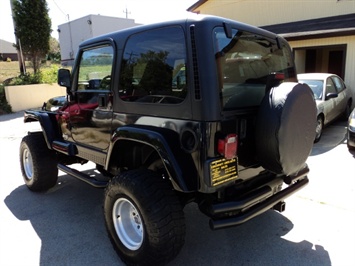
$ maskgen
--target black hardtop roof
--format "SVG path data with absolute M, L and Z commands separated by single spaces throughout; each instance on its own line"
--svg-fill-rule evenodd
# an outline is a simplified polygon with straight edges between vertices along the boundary
M 187 25 L 201 25 L 210 29 L 218 25 L 223 26 L 223 23 L 227 23 L 238 29 L 256 33 L 271 38 L 277 37 L 277 35 L 273 33 L 257 27 L 251 25 L 236 21 L 226 18 L 210 15 L 206 15 L 196 14 L 191 13 L 187 18 L 168 21 L 150 24 L 136 26 L 118 31 L 112 32 L 83 41 L 79 47 L 86 46 L 102 41 L 112 40 L 124 40 L 130 35 L 140 32 L 161 27 L 166 27 L 176 25 L 181 25 L 183 28 Z

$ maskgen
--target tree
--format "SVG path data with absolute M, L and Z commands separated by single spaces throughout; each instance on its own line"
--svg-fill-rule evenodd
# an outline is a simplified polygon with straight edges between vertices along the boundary
M 48 59 L 53 61 L 60 62 L 61 58 L 60 50 L 60 46 L 58 40 L 52 37 L 50 37 L 49 47 L 50 45 L 50 47 L 48 55 Z
M 50 47 L 49 43 L 51 31 L 51 20 L 48 14 L 48 9 L 46 0 L 11 0 L 13 5 L 13 16 L 15 27 L 15 35 L 20 41 L 23 53 L 29 57 L 35 73 L 39 72 L 41 60 L 48 54 Z

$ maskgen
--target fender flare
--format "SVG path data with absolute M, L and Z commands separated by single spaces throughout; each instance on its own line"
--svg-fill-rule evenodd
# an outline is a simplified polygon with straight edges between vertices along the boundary
M 56 113 L 51 113 L 42 111 L 28 110 L 30 111 L 25 111 L 24 116 L 24 121 L 25 123 L 37 121 L 40 123 L 45 140 L 49 149 L 52 149 L 52 144 L 54 140 L 62 139 L 61 138 L 61 134 L 60 134 L 58 126 L 57 127 Z
M 109 149 L 107 161 L 107 166 L 112 160 L 111 155 L 115 146 L 119 144 L 122 140 L 127 141 L 138 142 L 152 147 L 159 155 L 169 176 L 175 190 L 186 192 L 196 191 L 198 185 L 197 184 L 198 175 L 196 167 L 193 162 L 191 155 L 180 148 L 179 134 L 171 129 L 150 126 L 142 125 L 129 125 L 120 127 L 114 132 Z

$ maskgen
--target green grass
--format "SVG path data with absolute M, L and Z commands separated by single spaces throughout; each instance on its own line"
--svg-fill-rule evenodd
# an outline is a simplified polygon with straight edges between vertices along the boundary
M 5 62 L 7 61 L 2 62 L 1 60 L 0 65 L 0 84 L 4 82 L 6 80 L 10 78 L 16 77 L 16 76 L 20 75 L 19 64 L 18 62 L 13 62 L 15 61 L 9 62 Z

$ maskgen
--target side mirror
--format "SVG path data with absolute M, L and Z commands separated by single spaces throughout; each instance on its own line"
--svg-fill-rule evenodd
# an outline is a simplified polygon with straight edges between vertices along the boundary
M 325 100 L 328 100 L 332 98 L 337 98 L 338 96 L 338 94 L 336 93 L 328 93 L 325 98 Z
M 58 85 L 68 88 L 72 87 L 71 86 L 71 80 L 70 71 L 67 69 L 59 69 L 58 72 Z

